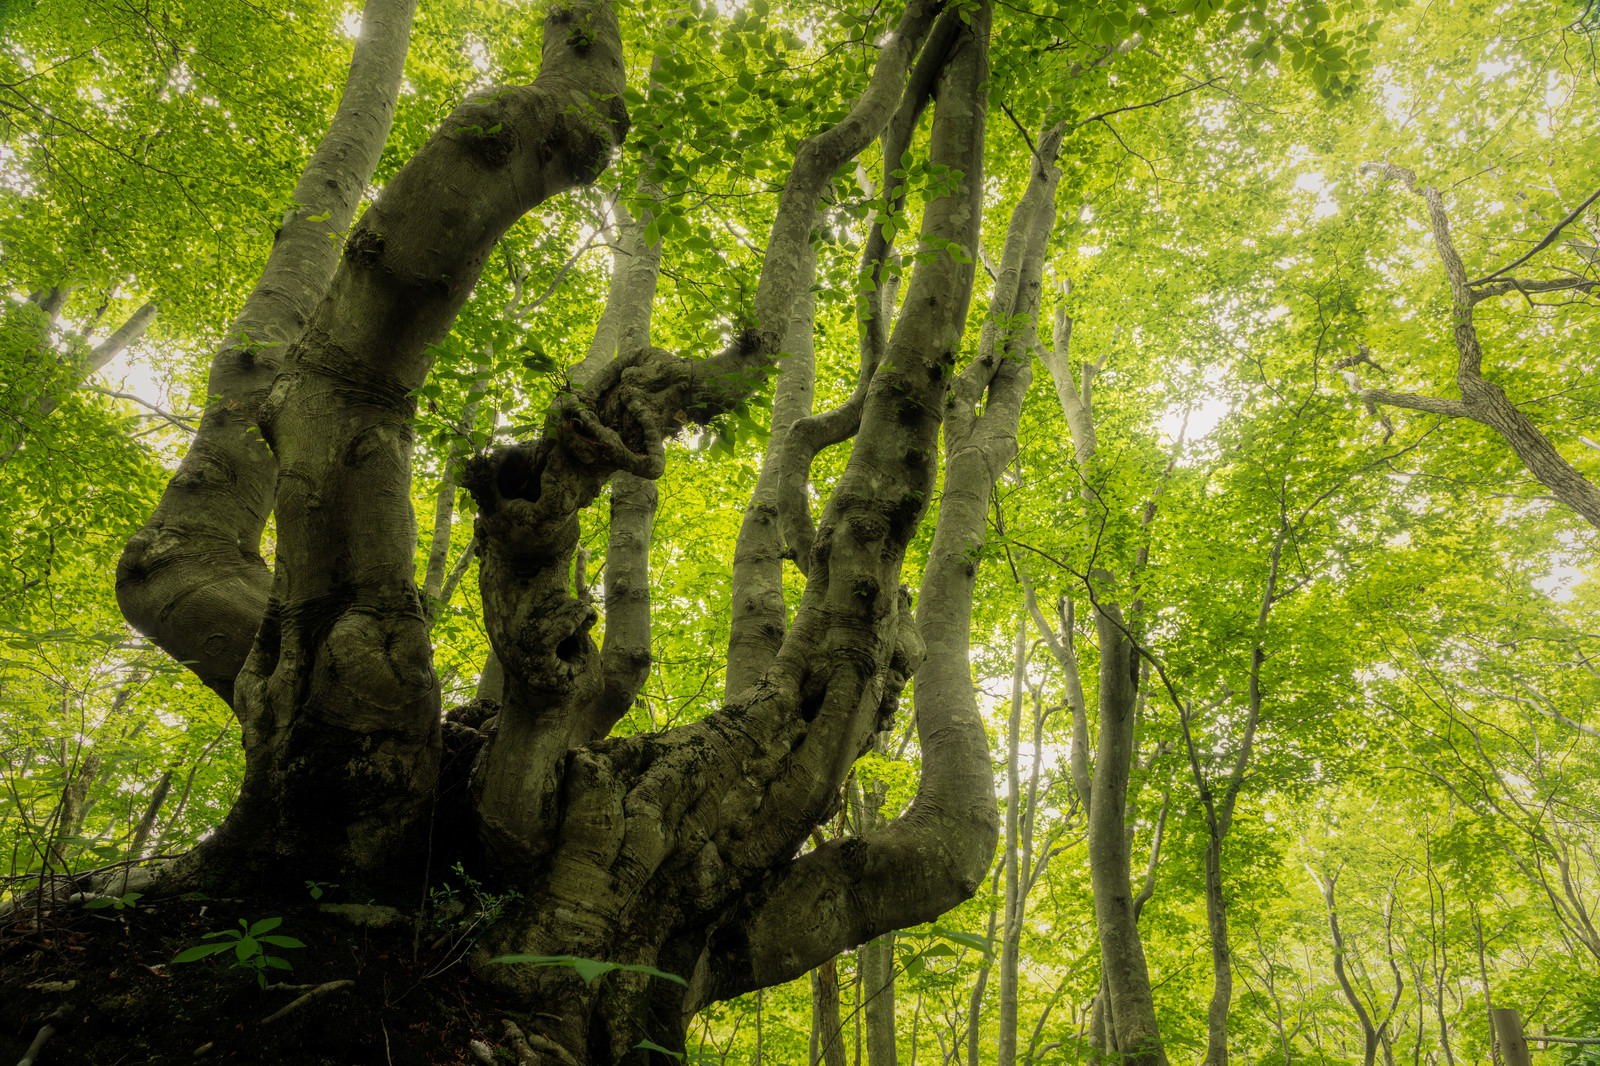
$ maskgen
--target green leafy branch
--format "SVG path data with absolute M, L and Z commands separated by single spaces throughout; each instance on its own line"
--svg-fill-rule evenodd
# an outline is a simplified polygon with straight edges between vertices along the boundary
M 240 928 L 216 931 L 204 934 L 204 938 L 215 942 L 192 945 L 174 957 L 173 963 L 186 963 L 221 954 L 231 950 L 236 956 L 231 968 L 255 969 L 258 984 L 263 988 L 267 986 L 266 969 L 292 970 L 292 965 L 287 959 L 270 953 L 267 948 L 293 949 L 306 947 L 302 942 L 292 937 L 272 933 L 284 920 L 280 917 L 271 917 L 252 923 L 245 919 L 239 919 Z
M 541 955 L 513 954 L 491 958 L 490 963 L 533 965 L 539 967 L 561 966 L 573 969 L 587 984 L 592 985 L 599 977 L 616 970 L 641 973 L 671 981 L 687 987 L 688 983 L 684 978 L 646 965 L 611 962 L 570 955 Z

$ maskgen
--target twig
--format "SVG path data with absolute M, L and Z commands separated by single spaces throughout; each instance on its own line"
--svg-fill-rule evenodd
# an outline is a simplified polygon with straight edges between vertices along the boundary
M 263 1019 L 262 1024 L 268 1024 L 280 1019 L 314 999 L 340 989 L 353 986 L 355 982 L 351 979 L 340 979 L 319 985 L 299 997 L 286 1006 Z
M 1598 189 L 1574 209 L 1563 219 L 1541 240 L 1525 254 L 1511 263 L 1477 279 L 1467 282 L 1469 286 L 1481 285 L 1517 267 L 1550 245 L 1564 228 L 1578 218 L 1600 195 L 1600 189 Z

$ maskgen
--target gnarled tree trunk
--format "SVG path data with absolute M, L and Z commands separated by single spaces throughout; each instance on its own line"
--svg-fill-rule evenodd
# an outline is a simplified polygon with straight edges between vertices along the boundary
M 972 696 L 967 650 L 975 553 L 995 478 L 1011 457 L 1027 372 L 1026 343 L 990 348 L 957 376 L 981 215 L 989 6 L 914 0 L 881 48 L 870 82 L 845 119 L 801 144 L 773 225 L 750 324 L 717 356 L 686 359 L 649 346 L 648 327 L 618 330 L 616 354 L 552 405 L 540 436 L 473 461 L 462 481 L 477 501 L 484 617 L 504 684 L 481 729 L 452 722 L 451 745 L 479 748 L 466 791 L 440 784 L 441 725 L 425 608 L 412 581 L 416 532 L 410 505 L 412 395 L 429 374 L 430 347 L 449 327 L 504 229 L 541 200 L 596 179 L 626 128 L 620 32 L 607 0 L 572 0 L 549 11 L 539 78 L 467 99 L 387 185 L 347 239 L 336 264 L 281 264 L 305 301 L 275 319 L 285 354 L 265 358 L 256 331 L 218 356 L 212 389 L 222 397 L 153 520 L 127 547 L 119 582 L 125 612 L 234 705 L 248 758 L 242 793 L 223 827 L 164 877 L 289 889 L 312 877 L 395 897 L 421 880 L 426 855 L 453 850 L 520 894 L 479 946 L 479 976 L 541 1006 L 525 1042 L 540 1063 L 625 1063 L 683 1049 L 686 1017 L 700 1005 L 794 977 L 881 932 L 932 918 L 973 893 L 994 852 L 996 818 L 986 739 Z M 639 615 L 646 552 L 613 536 L 604 650 L 589 637 L 597 612 L 573 580 L 580 514 L 612 481 L 614 530 L 647 529 L 668 435 L 731 409 L 774 369 L 810 283 L 807 246 L 822 192 L 839 168 L 892 124 L 908 134 L 933 99 L 930 163 L 953 179 L 923 210 L 922 245 L 901 314 L 863 377 L 853 455 L 805 544 L 790 543 L 808 578 L 795 618 L 774 634 L 759 608 L 735 626 L 727 704 L 704 720 L 655 734 L 610 737 L 648 668 L 648 640 L 620 620 Z M 847 770 L 892 717 L 913 673 L 925 775 L 916 801 L 898 818 L 796 856 L 807 835 L 836 810 Z M 903 556 L 931 501 L 947 409 L 944 497 L 916 619 L 900 582 Z M 500 954 L 581 956 L 632 965 L 589 984 L 569 968 L 487 964 Z M 268 510 L 277 515 L 277 557 L 270 581 L 256 549 Z M 435 820 L 471 826 L 471 846 L 427 835 Z M 1013 283 L 1011 317 L 1037 306 L 1037 287 Z M 435 792 L 466 795 L 461 807 L 435 810 Z

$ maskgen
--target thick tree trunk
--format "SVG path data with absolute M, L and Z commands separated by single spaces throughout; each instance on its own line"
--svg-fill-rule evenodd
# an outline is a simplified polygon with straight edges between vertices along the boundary
M 369 0 L 346 86 L 333 120 L 293 191 L 294 207 L 281 224 L 264 271 L 214 355 L 207 387 L 210 402 L 194 439 L 150 520 L 128 542 L 117 569 L 117 598 L 125 618 L 232 704 L 235 682 L 266 609 L 271 579 L 260 553 L 261 534 L 273 509 L 279 462 L 258 429 L 264 401 L 288 353 L 314 314 L 340 261 L 340 243 L 374 171 L 388 133 L 408 44 L 415 0 Z
M 986 735 L 972 695 L 968 648 L 974 569 L 993 483 L 1011 458 L 1029 372 L 1024 341 L 984 353 L 956 377 L 981 218 L 990 6 L 914 0 L 882 46 L 868 87 L 843 121 L 803 143 L 780 202 L 755 299 L 756 321 L 712 358 L 682 358 L 621 337 L 618 356 L 552 405 L 542 435 L 471 464 L 463 480 L 480 506 L 477 530 L 486 627 L 505 677 L 499 713 L 479 731 L 452 722 L 452 744 L 479 745 L 464 809 L 445 813 L 475 832 L 485 873 L 522 894 L 478 945 L 478 976 L 541 1007 L 524 1038 L 535 1063 L 640 1063 L 684 1050 L 685 1018 L 702 1004 L 801 975 L 841 951 L 894 928 L 931 919 L 972 894 L 993 856 L 996 816 Z M 442 740 L 426 615 L 414 586 L 415 527 L 409 504 L 411 396 L 428 374 L 428 347 L 451 323 L 503 229 L 538 201 L 597 176 L 625 128 L 620 36 L 606 0 L 579 0 L 550 9 L 538 80 L 468 99 L 388 185 L 346 243 L 342 260 L 259 412 L 276 471 L 277 567 L 250 656 L 234 682 L 227 657 L 255 617 L 238 603 L 199 673 L 234 699 L 248 754 L 243 792 L 224 826 L 195 855 L 237 882 L 258 876 L 285 889 L 313 878 L 383 893 L 421 884 Z M 854 451 L 808 547 L 808 581 L 792 625 L 752 682 L 707 719 L 661 733 L 606 737 L 649 646 L 622 637 L 622 616 L 641 614 L 645 539 L 611 544 L 606 651 L 589 639 L 597 612 L 572 582 L 580 513 L 613 477 L 614 530 L 648 528 L 646 496 L 666 465 L 664 440 L 686 423 L 726 412 L 772 370 L 809 281 L 805 253 L 821 195 L 844 164 L 878 135 L 913 91 L 935 97 L 928 162 L 953 178 L 924 208 L 920 249 L 901 315 L 866 386 Z M 848 769 L 889 721 L 913 672 L 924 767 L 918 798 L 899 819 L 796 856 L 801 841 L 836 809 Z M 945 489 L 916 621 L 900 583 L 903 555 L 934 497 L 939 430 L 947 408 Z M 496 953 L 589 958 L 632 965 L 588 984 L 571 967 L 489 963 Z M 128 595 L 163 625 L 163 595 L 144 596 L 152 543 L 129 547 Z M 1015 286 L 1013 315 L 1032 316 L 1037 284 Z M 1035 278 L 1048 224 L 1030 244 Z M 196 636 L 174 621 L 173 649 Z M 942 43 L 925 65 L 918 52 L 927 39 Z

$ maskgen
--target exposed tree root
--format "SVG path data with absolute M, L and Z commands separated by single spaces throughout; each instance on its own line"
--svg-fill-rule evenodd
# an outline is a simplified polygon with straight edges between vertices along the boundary
M 263 1019 L 262 1024 L 268 1024 L 280 1019 L 309 1002 L 321 996 L 340 989 L 354 986 L 355 981 L 351 979 L 340 979 L 319 985 L 299 997 L 284 1007 Z
M 59 1023 L 65 1022 L 69 1015 L 69 1007 L 64 1004 L 52 1011 L 34 1039 L 18 1062 L 17 1066 L 33 1066 L 46 1043 L 56 1034 Z

